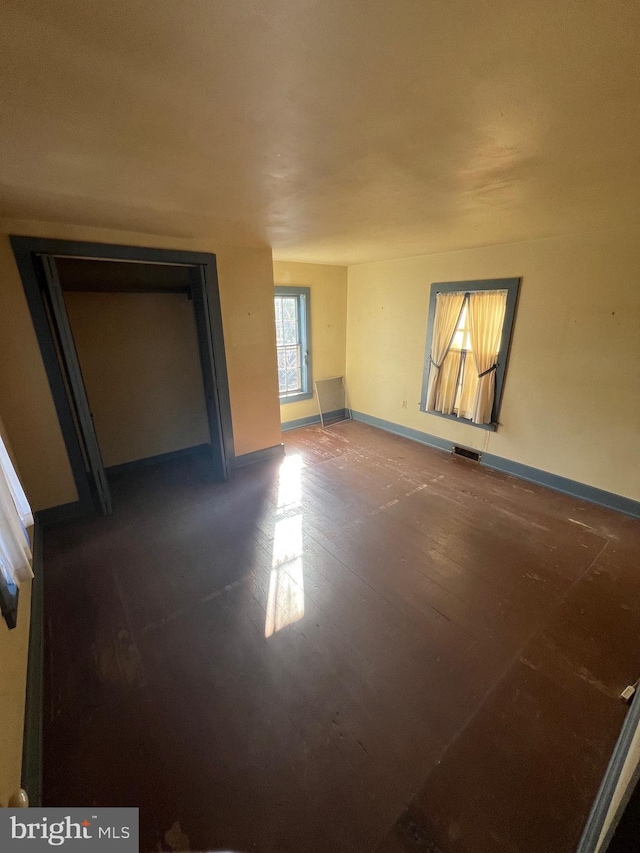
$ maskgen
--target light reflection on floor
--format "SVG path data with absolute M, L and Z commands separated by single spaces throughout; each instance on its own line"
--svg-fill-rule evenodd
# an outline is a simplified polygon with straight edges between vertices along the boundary
M 268 597 L 265 630 L 265 637 L 269 637 L 283 628 L 301 619 L 304 613 L 303 547 L 301 497 L 301 477 L 303 465 L 300 455 L 293 455 L 285 458 L 280 468 L 277 513 L 278 519 L 275 525 L 272 564 Z

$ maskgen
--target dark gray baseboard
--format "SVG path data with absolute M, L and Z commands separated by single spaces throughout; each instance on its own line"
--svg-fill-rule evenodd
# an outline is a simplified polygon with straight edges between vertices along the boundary
M 488 453 L 482 452 L 480 463 L 485 466 L 552 489 L 595 504 L 624 513 L 633 517 L 640 518 L 640 502 L 624 496 L 619 495 L 539 469 Z M 435 448 L 451 452 L 454 444 L 452 441 L 435 436 L 363 413 L 352 411 L 353 419 L 383 430 Z
M 352 411 L 353 420 L 359 421 L 383 430 L 441 450 L 451 451 L 453 445 L 451 441 L 444 439 L 407 427 L 356 411 Z
M 640 768 L 636 767 L 601 845 L 599 849 L 599 840 L 635 735 L 640 725 L 640 695 L 636 692 L 621 729 L 620 733 L 587 820 L 576 853 L 595 853 L 598 849 L 606 851 L 635 786 L 638 782 Z
M 281 423 L 281 428 L 283 432 L 306 426 L 312 425 L 321 423 L 319 414 L 292 420 Z
M 111 466 L 105 469 L 108 475 L 116 475 L 140 468 L 163 463 L 197 455 L 201 455 L 210 452 L 210 444 L 202 444 L 152 456 Z
M 640 502 L 617 494 L 613 493 L 539 469 L 487 453 L 483 453 L 481 463 L 489 467 L 531 482 L 539 484 L 560 492 L 618 511 L 631 516 L 640 518 Z
M 319 414 L 281 423 L 281 427 L 282 431 L 287 431 L 302 427 L 321 423 L 321 419 Z M 345 412 L 349 410 L 341 409 L 327 413 L 324 418 L 326 422 L 328 421 L 345 417 Z
M 80 501 L 76 501 L 40 510 L 35 514 L 43 529 L 57 524 L 75 520 L 95 514 L 93 504 L 85 505 Z M 210 448 L 208 444 L 203 444 L 124 463 L 106 468 L 107 474 L 111 476 L 116 475 L 140 468 L 196 455 L 202 455 L 208 452 Z
M 23 741 L 21 785 L 28 794 L 30 807 L 42 807 L 42 773 L 43 755 L 42 744 L 43 722 L 44 628 L 44 608 L 43 546 L 42 523 L 36 518 L 33 535 L 33 567 L 34 577 L 31 588 L 31 604 L 24 726 Z
M 90 514 L 79 500 L 74 502 L 67 503 L 37 511 L 35 514 L 36 521 L 44 528 L 60 523 L 71 521 L 81 518 Z
M 117 475 L 141 468 L 195 456 L 205 455 L 210 452 L 210 446 L 205 444 L 195 446 L 124 463 L 106 468 L 107 474 L 111 476 Z M 85 507 L 79 500 L 41 510 L 36 513 L 39 524 L 44 528 L 61 523 L 76 520 L 94 514 L 93 506 Z M 284 448 L 282 444 L 232 458 L 229 463 L 230 470 L 284 455 Z
M 283 443 L 274 446 L 265 448 L 235 457 L 235 458 L 230 466 L 233 470 L 257 463 L 282 458 L 285 452 Z

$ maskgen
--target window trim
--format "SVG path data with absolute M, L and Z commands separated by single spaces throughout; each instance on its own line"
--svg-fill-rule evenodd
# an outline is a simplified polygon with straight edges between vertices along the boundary
M 465 425 L 490 431 L 496 431 L 502 400 L 505 376 L 513 334 L 513 329 L 521 279 L 517 278 L 494 279 L 432 283 L 430 293 L 422 387 L 420 403 L 420 411 L 426 414 L 443 418 Z M 431 351 L 437 294 L 459 292 L 469 293 L 488 290 L 507 290 L 507 296 L 503 331 L 496 372 L 494 405 L 491 424 L 477 424 L 456 415 L 433 411 L 426 409 Z
M 279 400 L 281 405 L 313 398 L 312 373 L 311 313 L 310 304 L 310 298 L 311 288 L 303 286 L 275 286 L 274 291 L 274 301 L 276 296 L 289 296 L 302 297 L 303 310 L 300 312 L 301 340 L 306 357 L 302 372 L 302 379 L 303 391 L 294 394 L 279 396 Z

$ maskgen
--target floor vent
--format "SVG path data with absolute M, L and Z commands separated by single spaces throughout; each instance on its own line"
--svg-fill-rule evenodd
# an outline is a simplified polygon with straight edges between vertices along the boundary
M 470 449 L 458 446 L 453 446 L 452 452 L 454 456 L 455 455 L 469 459 L 473 461 L 480 461 L 481 455 L 478 451 L 470 450 Z

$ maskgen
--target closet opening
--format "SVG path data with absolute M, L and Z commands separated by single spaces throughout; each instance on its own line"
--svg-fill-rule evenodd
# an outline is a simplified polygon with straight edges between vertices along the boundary
M 233 441 L 215 255 L 14 237 L 13 245 L 78 492 L 77 512 L 110 514 L 112 507 L 109 475 L 130 467 L 197 451 L 215 481 L 226 481 L 233 456 Z

